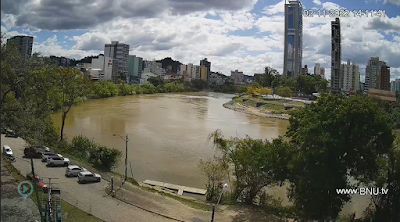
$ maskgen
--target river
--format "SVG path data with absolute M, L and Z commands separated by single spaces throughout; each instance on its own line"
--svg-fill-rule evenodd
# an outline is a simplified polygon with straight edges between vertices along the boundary
M 207 141 L 208 135 L 219 128 L 225 137 L 237 136 L 242 137 L 248 135 L 253 138 L 262 139 L 272 139 L 285 134 L 289 124 L 287 120 L 270 119 L 246 114 L 223 108 L 223 104 L 231 100 L 234 95 L 215 93 L 183 93 L 181 94 L 163 94 L 124 96 L 94 100 L 89 100 L 71 109 L 66 120 L 64 132 L 68 138 L 81 134 L 90 138 L 100 144 L 121 150 L 124 154 L 122 159 L 125 159 L 125 144 L 124 140 L 112 134 L 129 135 L 128 151 L 128 159 L 132 166 L 132 170 L 135 180 L 142 181 L 147 179 L 200 188 L 205 188 L 205 179 L 198 167 L 199 160 L 211 157 L 216 153 L 212 143 Z M 283 198 L 286 203 L 285 186 L 269 190 L 277 197 Z M 358 209 L 359 204 L 347 203 L 344 210 L 347 213 Z M 55 113 L 53 117 L 56 127 L 61 127 L 61 113 Z M 124 165 L 122 160 L 120 164 L 115 170 L 124 175 Z M 128 173 L 131 177 L 131 170 L 128 163 Z

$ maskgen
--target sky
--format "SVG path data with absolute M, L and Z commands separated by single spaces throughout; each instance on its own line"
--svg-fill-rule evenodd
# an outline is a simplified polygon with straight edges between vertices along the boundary
M 185 64 L 189 63 L 198 64 L 201 59 L 206 58 L 211 62 L 211 70 L 229 75 L 231 70 L 238 70 L 250 75 L 263 72 L 264 66 L 270 66 L 282 73 L 284 38 L 284 1 L 274 0 L 112 0 L 1 0 L 1 33 L 8 37 L 21 34 L 34 36 L 33 51 L 46 56 L 52 55 L 78 59 L 91 55 L 97 55 L 104 52 L 104 44 L 114 41 L 119 41 L 130 45 L 130 55 L 136 55 L 148 60 L 170 57 Z M 378 56 L 391 67 L 391 79 L 400 78 L 400 0 L 338 0 L 334 1 L 312 0 L 301 1 L 305 10 L 350 9 L 350 17 L 341 18 L 342 46 L 342 62 L 349 60 L 359 65 L 362 81 L 364 80 L 365 68 L 370 57 Z M 326 68 L 326 78 L 330 79 L 331 30 L 330 23 L 335 18 L 328 16 L 303 17 L 303 66 L 307 64 L 312 73 L 316 61 Z M 352 10 L 385 10 L 385 16 L 354 16 Z

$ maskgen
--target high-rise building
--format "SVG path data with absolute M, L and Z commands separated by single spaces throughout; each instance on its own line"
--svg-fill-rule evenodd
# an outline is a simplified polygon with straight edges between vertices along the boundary
M 120 41 L 112 41 L 111 44 L 105 44 L 104 55 L 105 57 L 109 57 L 113 59 L 117 59 L 118 61 L 118 67 L 117 71 L 112 74 L 112 77 L 114 80 L 118 78 L 122 74 L 120 73 L 125 73 L 128 79 L 128 68 L 129 50 L 130 46 L 128 44 L 120 43 L 118 42 Z
M 387 81 L 390 81 L 390 71 L 389 67 L 386 66 L 385 62 L 379 60 L 379 57 L 371 57 L 369 61 L 368 62 L 366 69 L 365 82 L 365 92 L 368 92 L 369 89 L 381 89 L 382 85 L 387 91 Z M 383 76 L 381 75 L 382 71 L 382 67 L 387 67 L 383 69 Z M 379 83 L 384 82 L 383 85 Z
M 340 69 L 341 65 L 341 38 L 340 23 L 340 19 L 336 17 L 335 21 L 331 21 L 331 44 L 332 48 L 331 55 L 331 90 L 335 92 L 340 92 L 343 86 L 343 78 L 341 75 Z
M 33 38 L 32 36 L 22 36 L 18 35 L 20 36 L 14 36 L 7 40 L 7 44 L 12 45 L 14 45 L 17 49 L 20 55 L 21 59 L 27 59 L 31 57 L 32 56 Z
M 391 82 L 391 92 L 395 92 L 400 93 L 400 79 L 395 79 L 395 80 Z
M 341 75 L 343 82 L 342 86 L 341 91 L 347 92 L 351 92 L 351 91 L 355 92 L 360 89 L 360 83 L 359 85 L 360 77 L 359 67 L 353 63 L 351 65 L 350 60 L 347 60 L 347 64 L 342 64 L 340 69 L 341 71 Z
M 308 68 L 306 64 L 304 67 L 304 68 L 301 69 L 301 74 L 303 75 L 307 75 L 308 73 Z
M 380 72 L 378 76 L 379 88 L 379 89 L 383 90 L 390 91 L 390 67 L 385 64 L 387 63 L 383 62 L 381 63 Z
M 211 70 L 211 62 L 208 61 L 207 58 L 202 59 L 204 60 L 200 60 L 200 66 L 204 66 L 203 65 L 207 68 L 207 82 L 210 78 Z
M 207 74 L 207 70 L 208 70 L 206 66 L 202 65 L 200 67 L 200 79 L 205 80 L 203 81 L 208 81 Z
M 323 78 L 325 78 L 325 68 L 323 67 L 321 67 L 321 72 L 320 76 Z
M 301 74 L 302 68 L 302 61 L 303 39 L 303 7 L 300 1 L 294 1 L 290 0 L 288 4 L 285 4 L 285 25 L 284 32 L 285 36 L 284 45 L 284 54 L 283 75 L 292 77 L 296 77 Z
M 192 74 L 191 78 L 194 79 L 200 79 L 200 66 L 196 65 L 193 65 L 191 74 Z
M 143 59 L 140 57 L 135 56 L 137 55 L 129 55 L 128 66 L 128 78 L 130 83 L 132 83 L 139 84 L 142 76 L 143 67 Z
M 314 75 L 317 75 L 323 78 L 325 78 L 325 68 L 323 67 L 321 67 L 320 63 L 315 63 L 314 70 Z

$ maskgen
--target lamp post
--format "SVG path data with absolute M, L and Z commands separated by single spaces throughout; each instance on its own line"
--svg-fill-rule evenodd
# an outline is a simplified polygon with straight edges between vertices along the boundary
M 222 188 L 222 190 L 218 200 L 217 204 L 213 206 L 212 217 L 211 222 L 214 222 L 214 217 L 216 209 L 221 199 L 223 192 L 226 187 L 228 187 L 228 184 L 225 183 Z
M 126 149 L 125 164 L 125 182 L 127 179 L 127 171 L 128 155 L 128 140 L 129 142 L 128 134 L 126 134 L 125 138 L 120 135 L 116 134 L 113 134 L 113 136 L 118 136 L 126 142 Z

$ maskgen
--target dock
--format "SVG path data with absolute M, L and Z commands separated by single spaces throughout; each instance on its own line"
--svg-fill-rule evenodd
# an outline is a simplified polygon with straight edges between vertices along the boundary
M 157 181 L 147 180 L 146 180 L 142 182 L 145 184 L 147 184 L 152 186 L 156 186 L 169 189 L 178 191 L 178 195 L 183 195 L 183 192 L 191 193 L 196 194 L 205 195 L 207 191 L 207 190 L 195 188 L 184 186 L 167 183 Z

